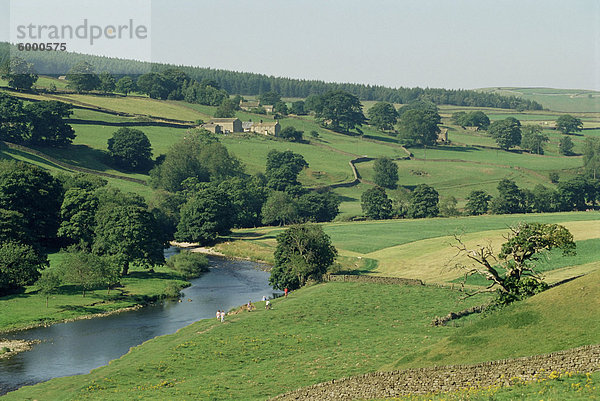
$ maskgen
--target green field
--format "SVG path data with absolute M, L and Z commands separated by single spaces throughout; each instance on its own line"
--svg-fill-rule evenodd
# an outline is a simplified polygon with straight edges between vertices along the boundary
M 273 310 L 266 311 L 259 306 L 255 312 L 229 315 L 224 324 L 211 319 L 199 321 L 173 334 L 156 338 L 132 349 L 127 355 L 85 375 L 56 379 L 6 395 L 6 400 L 38 399 L 51 400 L 68 399 L 91 400 L 117 400 L 138 398 L 154 400 L 195 398 L 217 400 L 233 399 L 260 400 L 304 386 L 336 378 L 380 370 L 449 363 L 467 363 L 543 353 L 600 342 L 600 272 L 547 291 L 487 317 L 474 316 L 453 326 L 431 327 L 430 322 L 433 317 L 484 302 L 483 297 L 459 301 L 460 293 L 441 288 L 353 283 L 330 283 L 311 286 L 294 292 L 289 297 L 273 300 Z
M 165 267 L 155 267 L 155 273 L 151 273 L 146 270 L 133 268 L 128 276 L 120 280 L 122 287 L 112 290 L 109 294 L 106 288 L 99 288 L 86 292 L 86 296 L 82 297 L 82 291 L 75 286 L 66 284 L 61 286 L 58 293 L 51 295 L 46 308 L 46 297 L 38 293 L 35 286 L 28 286 L 23 293 L 0 297 L 0 332 L 20 329 L 45 324 L 49 324 L 90 315 L 109 312 L 131 307 L 164 297 L 168 287 L 183 288 L 189 284 L 181 275 Z M 49 258 L 51 263 L 50 269 L 55 268 L 60 261 L 60 254 L 50 254 Z
M 600 92 L 588 90 L 558 89 L 545 88 L 486 88 L 481 90 L 502 95 L 522 97 L 523 98 L 536 101 L 540 103 L 546 108 L 557 111 L 572 112 L 600 112 Z

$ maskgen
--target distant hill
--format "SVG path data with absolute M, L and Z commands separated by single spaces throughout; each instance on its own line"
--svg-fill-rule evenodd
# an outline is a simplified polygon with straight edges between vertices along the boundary
M 544 108 L 555 111 L 570 112 L 600 112 L 600 92 L 589 90 L 565 89 L 541 88 L 525 88 L 503 87 L 497 87 L 493 88 L 485 88 L 480 90 L 484 92 L 505 96 L 515 96 L 542 104 Z
M 190 77 L 199 81 L 206 79 L 215 81 L 230 94 L 255 95 L 271 91 L 278 92 L 282 97 L 304 98 L 312 94 L 321 94 L 331 90 L 341 89 L 351 93 L 363 100 L 385 101 L 404 104 L 417 99 L 428 100 L 438 104 L 530 110 L 542 110 L 542 105 L 534 101 L 512 95 L 508 96 L 494 93 L 469 90 L 456 90 L 436 88 L 390 88 L 385 86 L 350 83 L 338 83 L 269 76 L 261 74 L 166 64 L 160 64 L 65 52 L 18 52 L 13 47 L 12 52 L 34 64 L 39 71 L 46 75 L 62 76 L 76 63 L 85 60 L 94 65 L 97 72 L 108 71 L 116 75 L 138 75 L 151 70 L 158 71 L 175 67 L 187 73 Z M 0 43 L 0 63 L 8 57 L 11 49 L 7 43 Z

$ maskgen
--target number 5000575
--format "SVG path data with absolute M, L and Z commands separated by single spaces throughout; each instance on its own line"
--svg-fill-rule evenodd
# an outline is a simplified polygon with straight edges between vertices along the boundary
M 66 51 L 67 49 L 66 43 L 53 43 L 50 42 L 46 43 L 17 43 L 17 47 L 19 51 Z

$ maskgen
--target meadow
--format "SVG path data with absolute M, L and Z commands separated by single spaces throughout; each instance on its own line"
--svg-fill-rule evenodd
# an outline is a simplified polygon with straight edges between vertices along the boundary
M 256 311 L 229 314 L 224 324 L 212 319 L 198 321 L 174 334 L 156 338 L 132 349 L 127 355 L 85 375 L 57 379 L 5 395 L 6 400 L 36 399 L 59 400 L 67 393 L 71 399 L 90 400 L 114 400 L 140 398 L 152 400 L 198 398 L 209 400 L 241 399 L 260 400 L 313 383 L 380 370 L 450 363 L 465 363 L 538 354 L 600 342 L 599 312 L 600 276 L 598 272 L 534 296 L 528 300 L 488 316 L 473 316 L 454 325 L 433 327 L 430 323 L 433 317 L 484 302 L 485 298 L 475 297 L 460 301 L 460 293 L 449 289 L 421 286 L 405 286 L 358 283 L 329 283 L 310 286 L 294 292 L 287 298 L 273 299 L 273 309 L 265 310 L 259 302 Z M 498 337 L 511 341 L 497 341 Z

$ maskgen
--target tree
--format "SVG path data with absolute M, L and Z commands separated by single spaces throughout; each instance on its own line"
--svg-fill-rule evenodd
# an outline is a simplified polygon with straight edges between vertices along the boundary
M 290 150 L 281 152 L 273 149 L 267 154 L 266 169 L 267 186 L 276 191 L 294 191 L 301 186 L 297 179 L 298 175 L 303 169 L 308 167 L 308 164 L 305 160 L 302 155 L 294 153 Z
M 298 101 L 293 101 L 291 107 L 291 111 L 290 109 L 291 114 L 300 115 L 304 115 L 306 114 L 305 107 L 305 102 L 300 100 Z
M 505 118 L 507 119 L 494 121 L 490 126 L 488 132 L 496 141 L 499 147 L 504 150 L 507 150 L 513 147 L 520 145 L 521 141 L 521 125 L 519 121 L 512 117 Z
M 38 167 L 21 162 L 7 161 L 0 160 L 0 209 L 10 210 L 20 213 L 23 217 L 23 227 L 31 236 L 35 242 L 54 238 L 58 227 L 60 206 L 62 202 L 62 188 L 60 182 L 47 172 Z
M 392 217 L 392 202 L 388 197 L 384 189 L 380 187 L 374 187 L 365 191 L 361 196 L 361 207 L 364 215 L 371 219 L 388 219 Z
M 484 112 L 480 111 L 474 111 L 467 113 L 463 111 L 452 113 L 452 121 L 456 124 L 464 127 L 468 126 L 475 127 L 486 130 L 490 126 L 490 121 L 488 117 Z
M 340 200 L 338 195 L 328 188 L 324 188 L 322 189 L 308 192 L 300 196 L 297 201 L 299 215 L 304 221 L 321 222 L 326 222 L 331 221 L 338 215 L 339 211 Z
M 272 92 L 261 93 L 258 97 L 259 100 L 261 105 L 274 105 L 281 101 L 281 97 L 279 93 L 271 91 Z
M 261 225 L 262 220 L 261 213 L 262 208 L 267 198 L 267 192 L 266 183 L 263 176 L 252 176 L 251 178 L 233 177 L 219 183 L 219 189 L 228 194 L 232 203 L 232 211 L 229 211 L 233 218 L 233 226 L 238 228 L 247 227 L 255 227 Z
M 411 218 L 417 218 L 434 217 L 438 215 L 439 211 L 438 202 L 439 204 L 439 194 L 434 188 L 425 184 L 419 184 L 412 193 L 410 204 L 408 210 L 408 216 Z
M 466 210 L 469 215 L 479 215 L 487 213 L 489 206 L 489 202 L 492 197 L 483 190 L 474 190 L 468 195 L 467 199 Z
M 156 99 L 167 99 L 170 92 L 169 84 L 163 75 L 153 72 L 141 75 L 137 80 L 136 85 L 140 92 L 146 94 L 151 98 Z
M 147 136 L 142 131 L 132 128 L 122 127 L 117 130 L 107 142 L 108 146 L 108 153 L 116 165 L 127 170 L 138 171 L 147 171 L 152 164 L 152 149 L 151 144 Z
M 91 290 L 99 286 L 108 284 L 109 290 L 111 285 L 118 280 L 118 267 L 112 266 L 110 258 L 79 250 L 75 247 L 69 247 L 66 252 L 63 252 L 61 262 L 58 269 L 61 281 L 81 287 L 82 291 L 82 296 L 85 297 L 87 291 Z
M 568 114 L 560 116 L 556 121 L 556 126 L 563 134 L 568 135 L 577 132 L 581 131 L 583 128 L 583 124 L 580 119 Z
M 407 145 L 413 145 L 417 144 L 426 146 L 435 144 L 440 130 L 438 126 L 440 119 L 439 114 L 427 110 L 413 109 L 409 109 L 401 115 L 399 124 L 400 138 L 402 138 Z
M 95 219 L 99 204 L 99 200 L 94 190 L 72 187 L 65 192 L 63 201 L 60 212 L 61 222 L 58 232 L 58 236 L 65 239 L 73 244 L 78 243 L 85 249 L 90 250 L 93 242 L 94 234 L 96 223 Z
M 39 271 L 44 269 L 48 264 L 46 257 L 39 254 L 32 246 L 23 244 L 14 241 L 0 242 L 0 296 L 5 295 L 15 290 L 34 283 L 40 275 Z
M 357 97 L 347 92 L 340 90 L 331 91 L 321 95 L 320 100 L 315 106 L 315 116 L 322 125 L 333 130 L 349 134 L 350 130 L 361 127 L 367 121 L 362 111 L 362 105 Z
M 115 87 L 116 92 L 121 93 L 127 95 L 132 92 L 136 91 L 137 88 L 135 83 L 131 77 L 129 76 L 124 76 L 117 81 Z
M 544 153 L 543 144 L 549 141 L 548 136 L 544 134 L 541 127 L 537 125 L 527 125 L 522 128 L 521 148 L 528 150 L 531 153 L 543 155 Z
M 61 278 L 59 274 L 54 270 L 43 270 L 39 278 L 36 282 L 36 286 L 40 294 L 45 296 L 46 300 L 46 306 L 48 309 L 48 304 L 49 298 L 52 294 L 56 294 L 61 284 Z
M 20 91 L 26 91 L 30 90 L 38 79 L 38 75 L 36 74 L 32 64 L 27 62 L 23 59 L 18 57 L 11 57 L 4 67 L 0 77 L 8 81 L 8 86 Z
M 600 194 L 598 190 L 598 183 L 593 179 L 580 175 L 579 175 L 567 181 L 561 181 L 558 185 L 558 194 L 562 208 L 567 211 L 574 210 L 582 211 L 587 209 L 588 204 L 593 205 Z
M 278 136 L 288 141 L 293 142 L 301 142 L 303 139 L 303 135 L 304 131 L 296 130 L 296 128 L 292 126 L 289 126 L 284 128 L 280 131 Z
M 14 97 L 0 92 L 0 140 L 15 143 L 26 142 L 29 133 L 28 120 L 22 101 Z
M 289 110 L 286 103 L 283 101 L 278 101 L 278 102 L 274 104 L 273 110 L 275 113 L 279 113 L 281 115 L 285 116 L 289 114 Z
M 391 103 L 385 102 L 377 102 L 368 110 L 367 114 L 369 118 L 369 123 L 377 128 L 382 131 L 392 130 L 397 121 L 398 117 L 398 112 Z
M 459 216 L 460 213 L 456 206 L 457 206 L 457 200 L 454 196 L 450 195 L 450 196 L 442 198 L 439 203 L 439 215 L 446 217 L 452 217 Z
M 262 222 L 266 225 L 285 225 L 299 221 L 299 212 L 297 203 L 291 195 L 286 192 L 280 191 L 272 191 L 268 197 L 262 208 L 261 214 L 262 216 Z
M 230 99 L 226 98 L 227 99 L 223 99 L 222 103 L 219 105 L 214 114 L 215 118 L 231 118 L 235 117 L 235 113 L 239 106 L 239 103 L 236 103 L 234 99 Z
M 382 187 L 392 189 L 396 187 L 398 180 L 398 166 L 390 158 L 386 157 L 382 157 L 375 160 L 373 169 L 374 171 L 374 181 L 376 185 Z
M 162 238 L 153 215 L 140 205 L 132 204 L 117 204 L 103 203 L 96 216 L 96 226 L 94 242 L 92 248 L 95 254 L 103 256 L 112 256 L 122 269 L 122 275 L 128 275 L 130 263 L 134 263 L 146 266 L 164 262 Z
M 107 72 L 103 72 L 98 75 L 98 77 L 100 82 L 98 86 L 98 88 L 101 92 L 108 93 L 114 92 L 116 88 L 116 81 L 113 75 Z
M 74 65 L 66 75 L 66 79 L 68 82 L 68 86 L 79 92 L 87 92 L 98 88 L 101 82 L 92 65 L 87 62 L 83 61 Z
M 204 189 L 188 200 L 182 207 L 180 213 L 180 219 L 175 236 L 176 241 L 191 242 L 197 242 L 203 245 L 214 241 L 218 235 L 228 234 L 233 225 L 233 217 L 231 212 L 233 208 L 232 202 L 227 193 L 214 186 L 205 186 Z
M 487 288 L 476 292 L 493 291 L 497 292 L 496 304 L 501 306 L 527 297 L 544 290 L 547 286 L 536 270 L 536 262 L 542 258 L 544 253 L 553 249 L 561 249 L 564 255 L 570 255 L 575 254 L 575 245 L 572 234 L 565 227 L 555 224 L 529 223 L 522 223 L 512 228 L 506 237 L 507 241 L 502 245 L 500 253 L 495 257 L 491 244 L 478 245 L 473 249 L 469 249 L 459 238 L 455 237 L 457 241 L 456 247 L 461 255 L 467 256 L 473 263 L 469 266 L 462 264 L 456 264 L 466 270 L 465 278 L 471 275 L 480 275 L 486 278 L 490 283 Z
M 574 144 L 570 137 L 566 136 L 564 136 L 560 138 L 559 143 L 559 152 L 560 154 L 568 156 L 573 155 L 573 152 Z
M 281 290 L 285 288 L 292 290 L 303 287 L 310 278 L 319 281 L 333 263 L 338 252 L 331 243 L 330 238 L 319 225 L 307 223 L 293 226 L 277 236 L 277 246 L 274 254 L 275 262 L 269 281 L 273 288 Z
M 514 181 L 505 178 L 500 181 L 497 187 L 499 193 L 498 197 L 494 198 L 491 205 L 492 212 L 495 214 L 506 214 L 521 213 L 525 212 L 522 199 L 523 199 L 522 193 Z
M 27 221 L 21 213 L 12 210 L 0 209 L 0 243 L 4 242 L 13 241 L 30 245 L 35 245 L 36 241 L 31 235 L 26 227 Z
M 591 138 L 587 137 L 584 145 L 583 158 L 584 167 L 587 174 L 595 180 L 600 177 L 600 139 L 596 138 Z
M 29 123 L 29 137 L 26 142 L 34 145 L 51 146 L 64 146 L 70 144 L 75 137 L 75 133 L 73 129 L 69 124 L 65 123 L 64 118 L 68 118 L 72 113 L 73 106 L 64 102 L 54 101 L 40 101 L 42 102 L 31 103 L 25 106 L 24 110 L 27 114 L 27 118 Z
M 218 142 L 217 138 L 206 131 L 187 136 L 170 148 L 163 161 L 150 171 L 150 184 L 155 188 L 161 188 L 171 192 L 183 190 L 182 183 L 187 179 L 193 178 L 200 182 L 206 182 L 212 179 L 218 181 L 231 177 L 241 175 L 243 171 L 241 164 L 235 157 L 229 154 L 225 146 Z

